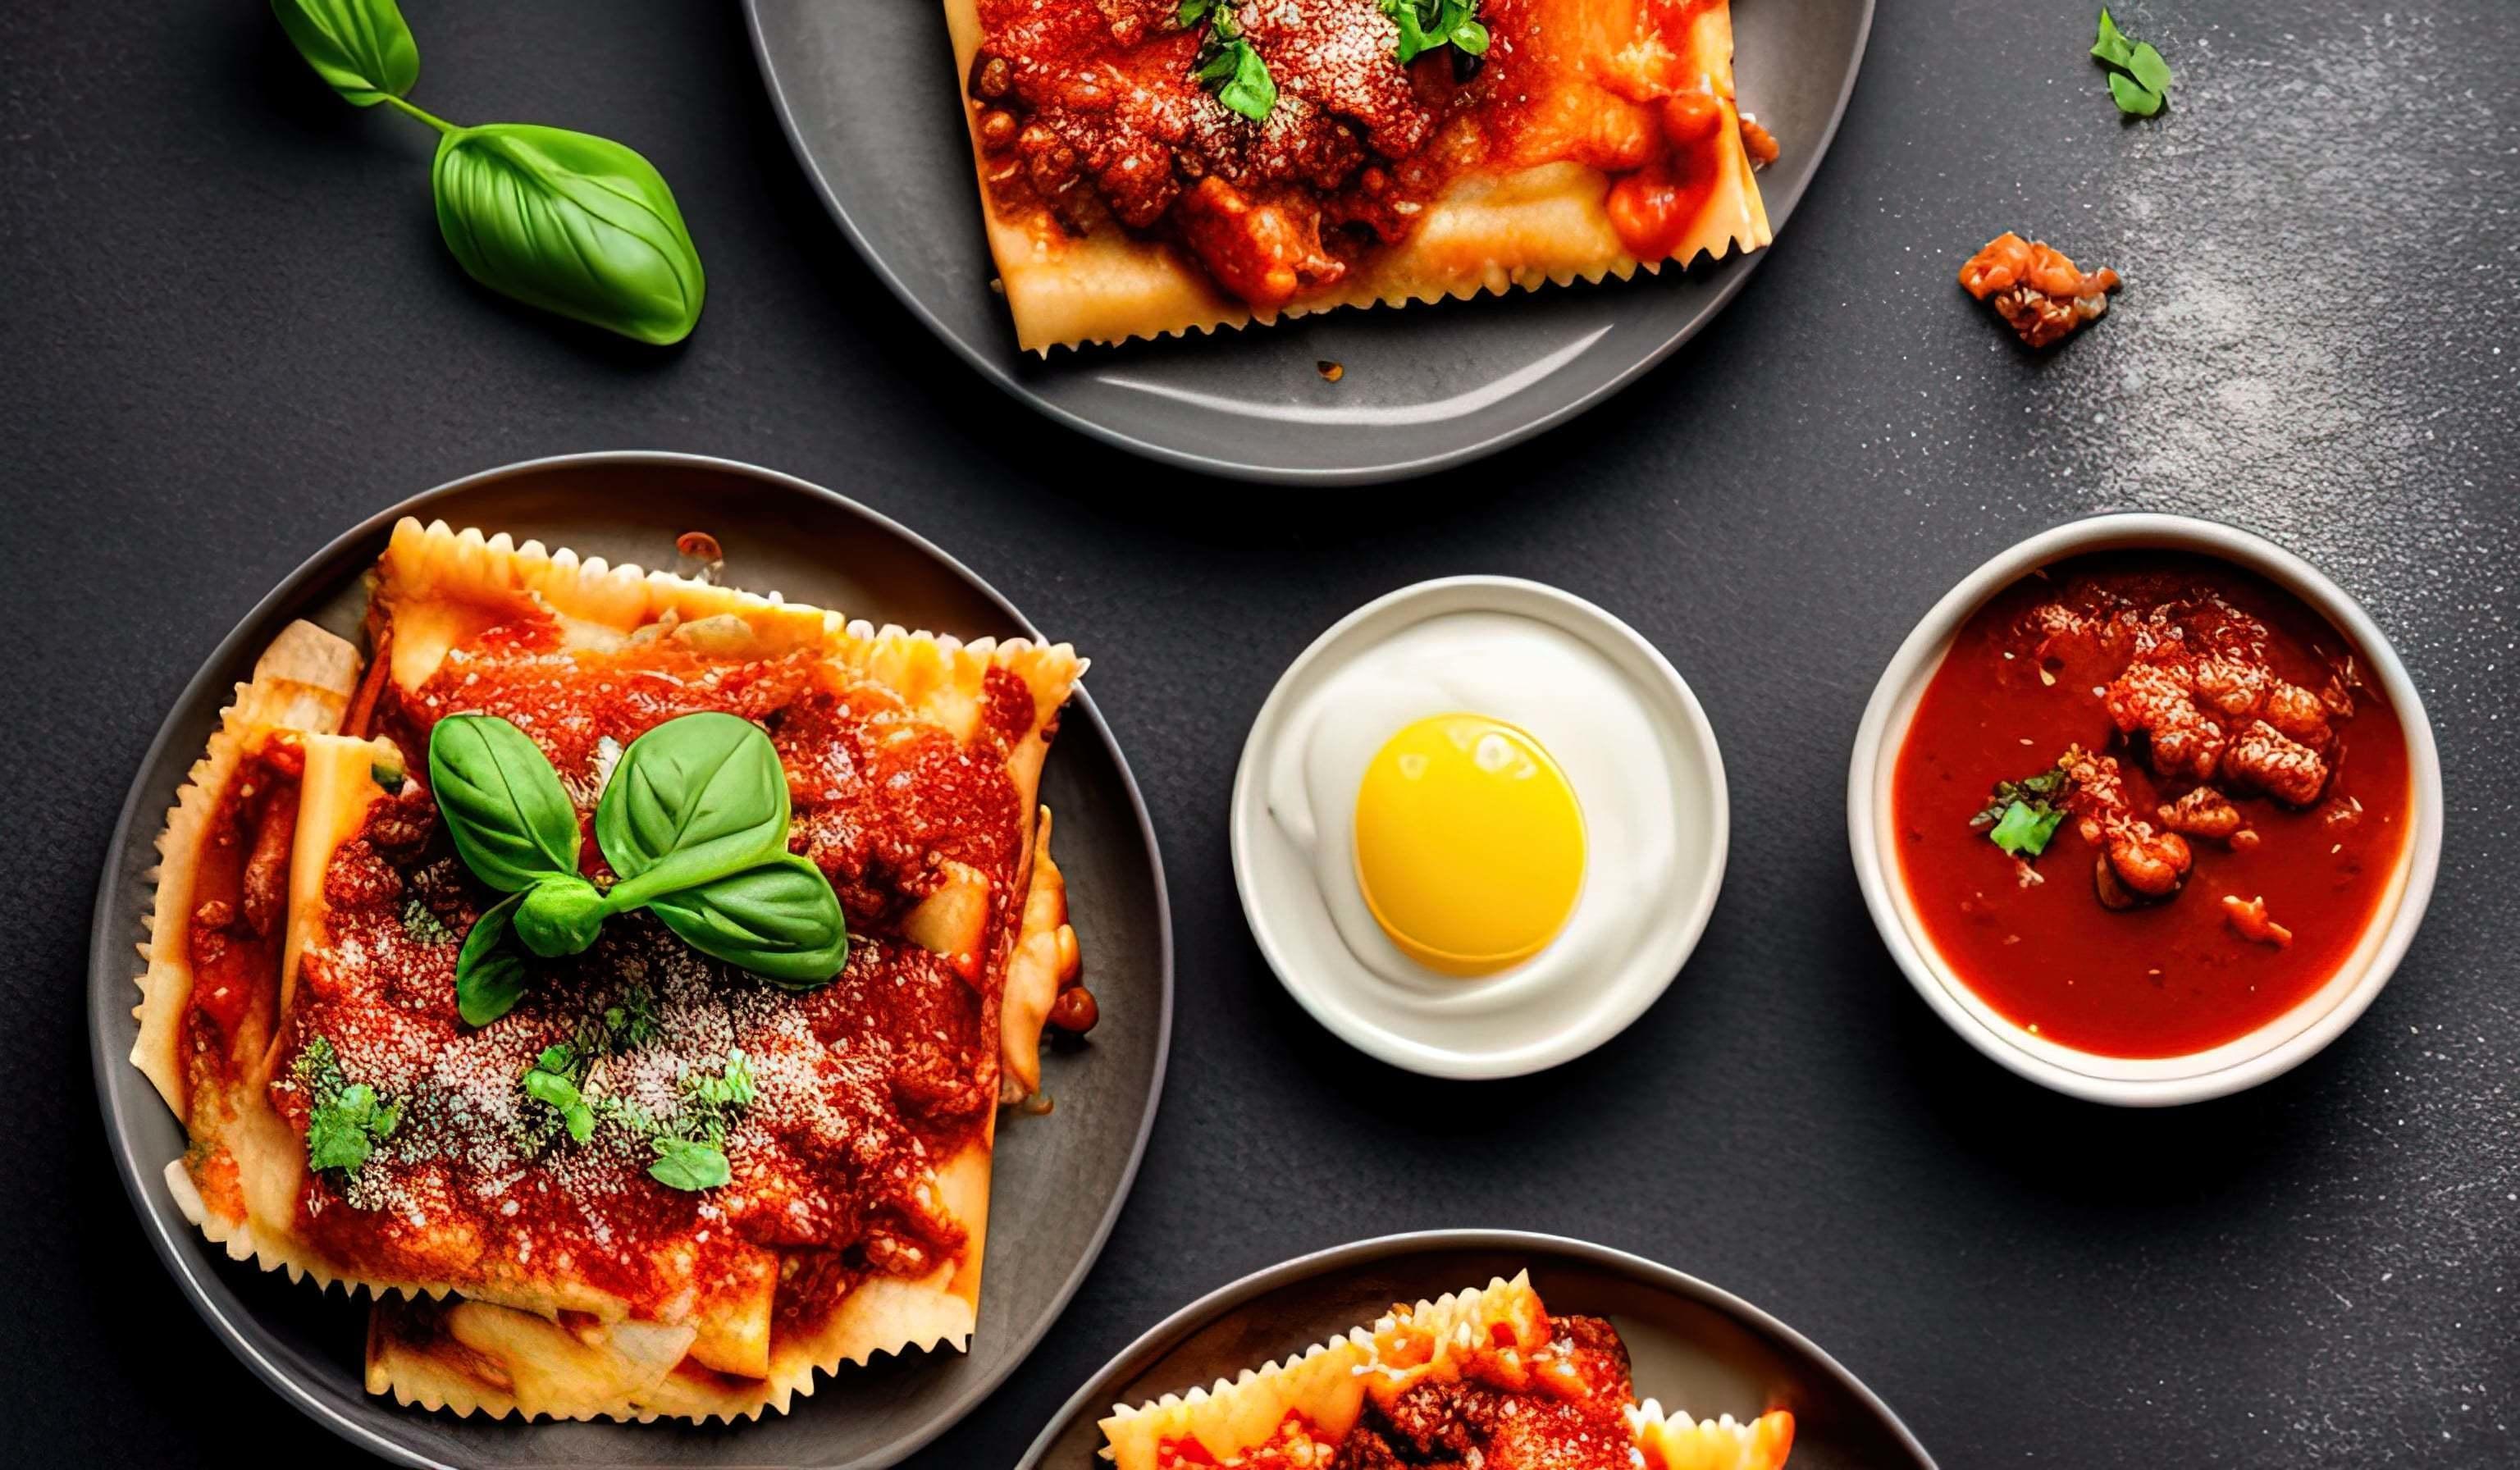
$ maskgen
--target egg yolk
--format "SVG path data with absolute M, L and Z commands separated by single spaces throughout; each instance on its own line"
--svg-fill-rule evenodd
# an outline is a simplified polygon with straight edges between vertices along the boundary
M 1562 928 L 1578 898 L 1586 862 L 1582 814 L 1565 775 L 1545 748 L 1523 729 L 1477 714 L 1452 713 L 1419 719 L 1393 735 L 1368 765 L 1354 814 L 1356 872 L 1370 911 L 1384 932 L 1411 958 L 1443 974 L 1484 975 L 1528 958 L 1548 945 Z

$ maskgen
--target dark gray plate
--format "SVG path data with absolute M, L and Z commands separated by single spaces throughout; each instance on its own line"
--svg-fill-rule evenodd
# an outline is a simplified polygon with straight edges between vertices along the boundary
M 1019 350 L 1003 300 L 996 294 L 942 0 L 745 0 L 755 51 L 772 99 L 799 158 L 845 234 L 909 309 L 994 383 L 1059 422 L 1157 460 L 1225 475 L 1284 482 L 1356 483 L 1407 477 L 1485 455 L 1572 417 L 1637 378 L 1701 328 L 1743 285 L 1763 254 L 1648 278 L 1409 308 L 1339 312 L 1254 331 L 1058 352 L 1046 361 Z M 1828 147 L 1857 74 L 1872 16 L 1872 0 L 1734 0 L 1737 96 L 1783 143 L 1783 156 L 1760 175 L 1767 210 L 1778 236 Z M 1345 366 L 1343 380 L 1329 384 L 1316 369 L 1326 359 Z
M 1727 1412 L 1741 1420 L 1778 1406 L 1795 1413 L 1792 1470 L 1935 1470 L 1930 1456 L 1886 1405 L 1842 1366 L 1793 1329 L 1729 1293 L 1655 1263 L 1588 1242 L 1508 1230 L 1446 1230 L 1389 1235 L 1301 1257 L 1245 1276 L 1183 1309 L 1126 1348 L 1069 1401 L 1029 1449 L 1016 1470 L 1097 1470 L 1102 1441 L 1096 1424 L 1112 1406 L 1213 1384 L 1377 1317 L 1395 1302 L 1424 1300 L 1525 1269 L 1552 1313 L 1604 1314 L 1616 1324 L 1631 1354 L 1637 1393 L 1703 1418 Z
M 1072 701 L 1042 783 L 1101 1019 L 1088 1047 L 1053 1049 L 1044 1078 L 1056 1111 L 1001 1119 L 981 1313 L 971 1352 L 890 1358 L 825 1381 L 788 1415 L 739 1426 L 524 1424 L 399 1408 L 362 1391 L 365 1307 L 232 1262 L 203 1242 L 167 1196 L 161 1171 L 186 1146 L 182 1129 L 127 1058 L 135 1034 L 134 950 L 151 898 L 152 845 L 183 774 L 202 749 L 231 690 L 285 620 L 300 615 L 349 634 L 365 601 L 359 582 L 402 513 L 500 529 L 621 561 L 671 566 L 676 533 L 706 528 L 724 544 L 731 581 L 879 620 L 967 636 L 1038 634 L 1005 599 L 937 548 L 876 512 L 801 480 L 725 460 L 633 452 L 572 456 L 513 466 L 447 484 L 370 518 L 303 564 L 229 635 L 187 688 L 156 738 L 125 803 L 102 878 L 92 937 L 89 1010 L 94 1072 L 116 1162 L 158 1254 L 218 1336 L 289 1402 L 364 1448 L 409 1465 L 891 1465 L 957 1420 L 1021 1361 L 1064 1306 L 1102 1247 L 1135 1174 L 1160 1091 L 1170 1029 L 1172 935 L 1156 841 L 1126 764 L 1087 694 Z

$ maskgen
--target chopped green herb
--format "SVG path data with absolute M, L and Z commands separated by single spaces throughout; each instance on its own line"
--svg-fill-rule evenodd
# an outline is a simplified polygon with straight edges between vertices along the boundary
M 433 946 L 450 942 L 455 936 L 424 901 L 416 896 L 406 899 L 401 914 L 402 926 L 415 943 Z
M 2065 816 L 2065 800 L 2073 787 L 2064 761 L 2021 780 L 1998 781 L 1989 804 L 1970 819 L 1970 825 L 1989 829 L 1987 835 L 2005 853 L 2018 857 L 2035 858 L 2042 854 Z
M 643 1117 L 658 1158 L 649 1171 L 651 1177 L 673 1188 L 689 1191 L 713 1188 L 726 1183 L 731 1176 L 724 1141 L 735 1115 L 753 1103 L 756 1084 L 747 1059 L 740 1049 L 731 1052 L 722 1068 L 714 1074 L 689 1073 L 682 1079 L 683 1112 L 673 1127 L 661 1129 Z
M 2138 43 L 2134 47 L 2128 67 L 2137 81 L 2153 93 L 2165 95 L 2172 81 L 2172 72 L 2166 61 L 2150 43 Z
M 731 1178 L 731 1168 L 721 1144 L 661 1135 L 651 1141 L 658 1157 L 647 1172 L 656 1180 L 680 1191 L 695 1192 L 725 1185 Z
M 1472 65 L 1488 51 L 1491 39 L 1486 27 L 1476 20 L 1477 0 L 1379 0 L 1382 13 L 1393 21 L 1399 33 L 1395 59 L 1404 67 L 1424 53 L 1449 45 Z
M 2007 806 L 2002 818 L 1998 820 L 1988 833 L 1989 837 L 2007 854 L 2034 858 L 2042 854 L 2063 818 L 2063 811 L 2051 809 L 2041 811 L 2022 801 L 2014 801 Z
M 2107 83 L 2113 99 L 2124 114 L 2148 117 L 2160 112 L 2172 80 L 2171 68 L 2161 55 L 2150 43 L 2132 42 L 2118 27 L 2107 8 L 2099 12 L 2097 35 L 2090 54 L 2108 68 Z
M 2137 116 L 2152 116 L 2160 111 L 2166 100 L 2162 94 L 2147 89 L 2125 73 L 2112 72 L 2107 78 L 2108 90 L 2122 112 Z
M 521 1079 L 527 1095 L 548 1105 L 557 1112 L 571 1139 L 583 1143 L 591 1137 L 596 1119 L 594 1109 L 585 1101 L 578 1085 L 583 1071 L 582 1058 L 572 1044 L 561 1043 L 545 1048 Z
M 371 777 L 375 783 L 390 794 L 399 794 L 406 778 L 406 773 L 398 762 L 382 760 L 371 763 Z
M 684 1084 L 687 1100 L 714 1110 L 739 1109 L 749 1106 L 754 1099 L 754 1081 L 747 1059 L 740 1048 L 732 1051 L 722 1071 L 714 1076 L 704 1074 L 686 1078 Z
M 310 1103 L 306 1140 L 309 1167 L 316 1170 L 338 1169 L 353 1178 L 370 1157 L 375 1143 L 392 1136 L 402 1117 L 401 1101 L 383 1102 L 369 1084 L 347 1082 L 329 1039 L 319 1035 L 304 1047 L 291 1068 L 292 1077 L 306 1091 Z
M 1253 122 L 1266 122 L 1277 105 L 1279 92 L 1263 59 L 1242 32 L 1231 0 L 1183 0 L 1177 15 L 1185 29 L 1204 23 L 1208 31 L 1195 60 L 1192 78 L 1216 95 L 1221 105 Z
M 2097 37 L 2090 55 L 2114 67 L 2127 67 L 2131 63 L 2131 44 L 2117 26 L 2110 12 L 2104 8 L 2099 12 Z

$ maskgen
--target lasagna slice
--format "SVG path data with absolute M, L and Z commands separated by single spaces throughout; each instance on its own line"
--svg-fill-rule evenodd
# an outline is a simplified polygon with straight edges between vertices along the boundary
M 1774 1409 L 1750 1424 L 1666 1416 L 1657 1402 L 1635 1400 L 1627 1354 L 1614 1326 L 1599 1316 L 1551 1316 L 1524 1274 L 1413 1306 L 1400 1305 L 1376 1322 L 1229 1381 L 1115 1411 L 1102 1422 L 1105 1457 L 1122 1470 L 1775 1470 L 1785 1463 L 1794 1426 L 1790 1412 Z
M 1214 329 L 1348 306 L 1392 305 L 1634 274 L 1767 245 L 1772 236 L 1752 169 L 1776 145 L 1735 108 L 1729 0 L 944 0 L 966 98 L 990 245 L 1022 347 L 1030 350 Z
M 976 1316 L 997 1105 L 1036 1087 L 1043 1021 L 1077 961 L 1037 782 L 1061 706 L 1084 665 L 1066 646 L 935 638 L 696 581 L 404 520 L 374 576 L 365 674 L 350 644 L 300 623 L 265 654 L 169 817 L 135 1056 L 190 1129 L 191 1147 L 167 1172 L 177 1202 L 231 1256 L 374 1293 L 368 1387 L 428 1407 L 583 1418 L 739 1417 L 779 1409 L 845 1360 L 968 1340 Z M 428 734 L 448 714 L 494 714 L 516 725 L 551 764 L 584 827 L 623 747 L 663 721 L 705 710 L 739 715 L 768 733 L 790 791 L 789 844 L 831 881 L 850 930 L 846 965 L 825 985 L 786 988 L 706 957 L 642 910 L 614 915 L 583 954 L 539 961 L 514 1009 L 477 1028 L 458 1014 L 453 975 L 466 939 L 495 901 L 456 853 L 427 787 Z M 652 1168 L 703 1114 L 726 1168 L 713 1184 Z M 608 876 L 590 840 L 587 875 Z

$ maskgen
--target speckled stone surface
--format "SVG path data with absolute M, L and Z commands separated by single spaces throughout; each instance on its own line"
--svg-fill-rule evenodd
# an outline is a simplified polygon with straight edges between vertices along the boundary
M 1092 683 L 1152 803 L 1172 869 L 1182 978 L 1174 1074 L 1137 1193 L 1087 1291 L 1005 1390 L 916 1465 L 1002 1466 L 1107 1354 L 1192 1295 L 1289 1253 L 1393 1228 L 1478 1225 L 1552 1229 L 1641 1252 L 1737 1291 L 1804 1329 L 1880 1391 L 1948 1465 L 2511 1465 L 2520 1446 L 2520 1001 L 2514 1001 L 2510 685 L 2520 661 L 2520 345 L 2505 329 L 2520 217 L 2520 12 L 2501 0 L 2366 7 L 2137 0 L 2119 14 L 2180 70 L 2166 115 L 2122 125 L 2089 61 L 2085 10 L 2008 0 L 1885 6 L 1844 133 L 1774 257 L 1710 331 L 1605 409 L 1485 466 L 1389 491 L 1288 494 L 1160 474 L 1033 422 L 977 384 L 865 278 L 801 183 L 762 98 L 735 11 L 691 0 L 454 7 L 412 0 L 431 108 L 589 127 L 634 142 L 672 178 L 711 271 L 708 315 L 686 350 L 656 354 L 529 319 L 472 289 L 434 240 L 419 130 L 342 108 L 303 75 L 257 4 L 112 7 L 30 0 L 0 8 L 0 334 L 1 607 L 21 667 L 4 707 L 11 918 L 0 932 L 0 1091 L 14 1189 L 0 1220 L 0 1349 L 23 1384 L 0 1438 L 30 1462 L 208 1463 L 247 1437 L 280 1462 L 337 1453 L 222 1354 L 161 1277 L 105 1166 L 78 1018 L 88 904 L 115 806 L 164 705 L 230 623 L 334 530 L 417 488 L 505 460 L 597 446 L 689 449 L 760 461 L 851 492 L 937 539 L 1096 660 Z M 2393 986 L 2334 1048 L 2253 1094 L 2165 1115 L 2072 1105 L 2008 1078 L 1943 1030 L 1888 963 L 1856 899 L 1841 822 L 1846 746 L 1875 673 L 1917 614 L 1967 568 L 2030 530 L 2103 506 L 2229 517 L 2302 552 L 2366 602 L 2425 690 L 2448 766 L 2448 846 L 2433 913 Z M 1238 742 L 1280 667 L 1341 612 L 1407 580 L 1467 570 L 1538 576 L 1603 602 L 1651 637 L 1697 688 L 1731 762 L 1736 836 L 1724 900 L 1697 956 L 1650 1014 L 1582 1064 L 1507 1085 L 1442 1086 L 1386 1071 L 1327 1039 L 1269 978 L 1236 908 L 1222 825 Z M 2044 359 L 2022 353 L 1952 283 L 1959 258 L 2002 228 L 2037 234 L 2129 281 L 2106 323 Z

